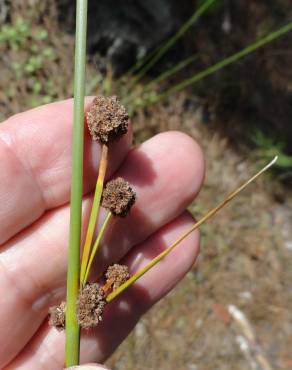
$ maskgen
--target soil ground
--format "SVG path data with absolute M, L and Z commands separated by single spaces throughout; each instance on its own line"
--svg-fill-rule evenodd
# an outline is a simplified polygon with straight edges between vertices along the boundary
M 292 363 L 291 351 L 292 345 L 292 316 L 291 312 L 292 296 L 291 286 L 292 240 L 290 228 L 292 212 L 292 201 L 291 192 L 284 188 L 272 174 L 261 179 L 250 187 L 213 219 L 201 228 L 202 241 L 200 257 L 196 264 L 176 289 L 150 311 L 108 363 L 114 369 L 184 369 L 191 370 L 232 369 L 236 370 L 253 369 L 269 369 L 269 367 L 253 367 L 254 352 L 260 351 L 273 369 L 291 369 Z M 197 219 L 219 202 L 242 181 L 255 172 L 258 166 L 254 159 L 246 153 L 239 154 L 227 140 L 200 122 L 200 113 L 192 110 L 186 112 L 183 107 L 184 96 L 171 102 L 171 107 L 157 107 L 151 119 L 143 124 L 154 128 L 155 132 L 167 129 L 177 129 L 182 130 L 194 137 L 202 146 L 205 153 L 207 170 L 205 184 L 196 201 L 190 208 Z M 250 345 L 251 354 L 245 353 L 238 343 L 245 334 L 245 330 L 231 316 L 228 311 L 229 305 L 234 305 L 242 311 L 248 320 L 256 337 L 255 342 Z M 282 204 L 275 199 L 284 198 Z M 138 133 L 144 130 L 140 127 Z
M 136 327 L 134 331 L 109 360 L 108 364 L 114 370 L 174 369 L 199 370 L 228 369 L 238 370 L 253 369 L 276 369 L 287 370 L 292 368 L 292 292 L 291 288 L 292 272 L 292 237 L 291 233 L 292 201 L 291 191 L 283 186 L 275 173 L 262 178 L 247 189 L 244 193 L 201 229 L 202 239 L 201 253 L 197 263 L 175 290 L 153 308 Z M 201 108 L 189 102 L 189 96 L 182 94 L 148 110 L 146 114 L 141 112 L 134 118 L 134 129 L 139 142 L 158 132 L 171 129 L 176 129 L 186 132 L 198 140 L 205 152 L 207 169 L 205 184 L 197 200 L 190 208 L 197 219 L 221 200 L 243 180 L 256 171 L 258 164 L 253 153 L 231 144 L 222 132 L 203 122 Z M 15 0 L 12 6 L 12 22 L 22 13 L 31 20 L 31 31 L 47 30 L 47 35 L 40 47 L 46 46 L 55 50 L 53 59 L 45 58 L 42 65 L 31 75 L 29 67 L 23 71 L 20 79 L 15 78 L 15 72 L 11 69 L 20 52 L 25 64 L 31 50 L 27 43 L 21 44 L 20 51 L 14 50 L 11 45 L 6 45 L 6 50 L 1 50 L 0 67 L 0 89 L 1 119 L 35 105 L 69 96 L 71 92 L 73 40 L 56 26 L 54 8 L 50 2 L 21 1 Z M 237 307 L 246 317 L 250 324 L 243 325 L 229 313 L 230 304 Z M 251 325 L 253 335 L 248 336 L 246 325 Z M 41 85 L 40 90 L 34 86 L 36 76 Z M 93 67 L 88 65 L 89 76 L 93 71 Z M 47 85 L 48 75 L 51 83 Z

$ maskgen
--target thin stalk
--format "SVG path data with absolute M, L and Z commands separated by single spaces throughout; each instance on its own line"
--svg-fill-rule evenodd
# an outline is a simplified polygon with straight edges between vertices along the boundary
M 169 69 L 165 72 L 161 74 L 156 78 L 151 81 L 147 84 L 145 85 L 144 89 L 148 89 L 152 86 L 159 83 L 163 82 L 167 79 L 183 69 L 193 62 L 198 59 L 198 55 L 194 55 L 178 63 L 174 66 Z
M 99 232 L 96 240 L 92 249 L 84 277 L 82 281 L 81 280 L 82 285 L 85 285 L 87 281 L 92 264 L 97 251 L 101 241 L 104 235 L 108 225 L 112 217 L 112 213 L 110 212 L 109 212 L 106 217 L 102 226 Z
M 190 64 L 194 62 L 199 57 L 196 55 L 194 55 L 180 62 L 166 71 L 162 73 L 156 78 L 151 81 L 143 87 L 143 93 L 147 92 L 149 91 L 150 93 L 152 87 L 167 80 L 169 78 L 186 67 Z M 123 100 L 124 104 L 126 104 L 132 100 L 130 99 L 135 99 L 135 90 L 134 90 L 132 95 L 131 95 L 126 99 Z
M 130 87 L 131 87 L 137 82 L 157 63 L 166 53 L 187 31 L 210 7 L 216 0 L 206 0 L 193 14 L 182 26 L 179 30 L 162 45 L 151 59 L 141 70 L 138 74 L 131 82 Z
M 292 21 L 286 25 L 282 27 L 278 30 L 273 32 L 261 39 L 243 49 L 237 53 L 200 72 L 192 77 L 188 78 L 184 80 L 153 98 L 153 100 L 145 99 L 143 103 L 139 105 L 139 109 L 144 108 L 157 103 L 162 100 L 173 94 L 178 92 L 202 80 L 206 77 L 213 74 L 218 71 L 228 66 L 241 59 L 249 54 L 266 45 L 278 38 L 282 36 L 292 30 Z M 132 115 L 134 112 L 132 110 Z
M 76 314 L 76 305 L 79 289 L 80 255 L 81 222 L 82 214 L 83 176 L 83 158 L 84 136 L 84 110 L 85 76 L 86 46 L 87 16 L 87 0 L 77 0 L 76 21 L 75 71 L 74 74 L 74 115 L 72 165 L 71 192 L 70 225 L 69 250 L 68 255 L 66 320 L 66 332 L 65 359 L 66 367 L 74 366 L 79 364 L 80 338 L 80 331 Z
M 266 171 L 277 161 L 278 157 L 276 157 L 252 177 L 234 191 L 227 196 L 224 201 L 214 208 L 209 211 L 203 218 L 196 223 L 188 230 L 181 236 L 170 246 L 161 253 L 156 257 L 147 265 L 137 272 L 124 283 L 112 292 L 106 298 L 107 302 L 110 302 L 114 299 L 120 294 L 128 288 L 142 276 L 159 262 L 175 248 L 179 244 L 188 236 L 195 230 L 201 226 L 205 222 L 213 216 L 243 190 L 252 182 L 256 179 L 262 174 Z
M 132 76 L 149 61 L 156 55 L 161 48 L 165 45 L 168 40 L 163 42 L 153 50 L 148 53 L 143 57 L 136 62 L 133 66 L 128 69 L 128 71 L 119 78 L 118 81 L 119 82 L 123 80 L 127 80 Z
M 83 249 L 82 259 L 81 266 L 80 279 L 81 285 L 84 281 L 85 275 L 92 243 L 95 227 L 99 213 L 101 197 L 102 195 L 103 187 L 106 171 L 108 159 L 108 146 L 103 143 L 101 151 L 101 156 L 98 175 L 92 207 L 89 222 L 85 241 Z
M 140 59 L 123 74 L 118 80 L 118 82 L 121 82 L 123 80 L 128 80 L 128 78 L 134 74 L 137 71 L 154 56 L 157 52 L 161 46 L 161 45 L 155 49 L 145 55 Z
M 159 96 L 155 103 L 160 100 L 172 94 L 180 91 L 212 74 L 237 61 L 260 48 L 269 43 L 280 37 L 288 32 L 292 30 L 292 21 L 286 25 L 282 27 L 278 30 L 271 33 L 250 45 L 233 55 L 204 70 L 190 78 L 184 80 L 166 91 Z

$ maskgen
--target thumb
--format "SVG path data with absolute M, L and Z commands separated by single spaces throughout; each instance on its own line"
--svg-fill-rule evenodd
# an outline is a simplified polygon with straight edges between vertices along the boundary
M 68 370 L 109 370 L 108 368 L 102 365 L 96 364 L 88 364 L 86 365 L 79 366 L 75 366 L 65 369 Z

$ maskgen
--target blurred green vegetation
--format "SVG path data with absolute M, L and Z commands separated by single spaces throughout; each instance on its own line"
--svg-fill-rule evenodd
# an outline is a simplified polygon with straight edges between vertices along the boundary
M 269 161 L 277 155 L 278 159 L 274 167 L 283 171 L 292 169 L 292 156 L 285 154 L 285 146 L 286 146 L 284 142 L 278 142 L 273 139 L 270 135 L 265 134 L 260 130 L 256 130 L 252 138 L 256 146 L 256 154 L 259 159 L 264 162 Z
M 189 87 L 222 68 L 235 63 L 251 51 L 262 45 L 260 41 L 266 38 L 267 42 L 272 41 L 276 32 L 270 34 L 271 39 L 265 37 L 273 27 L 267 22 L 256 31 L 257 41 L 245 49 L 238 50 L 239 52 L 216 63 L 209 62 L 209 67 L 203 60 L 206 56 L 205 51 L 201 50 L 196 54 L 171 65 L 154 77 L 144 75 L 146 71 L 151 70 L 169 50 L 175 46 L 180 38 L 192 30 L 195 23 L 201 18 L 213 13 L 215 18 L 222 7 L 223 2 L 214 0 L 203 0 L 198 2 L 197 7 L 179 30 L 148 56 L 140 61 L 127 73 L 118 79 L 114 78 L 109 65 L 105 74 L 98 72 L 89 63 L 87 77 L 87 94 L 116 94 L 127 107 L 131 115 L 167 99 L 169 95 Z M 70 96 L 72 89 L 72 76 L 70 71 L 73 62 L 68 51 L 74 52 L 72 43 L 69 49 L 61 41 L 65 36 L 59 37 L 54 31 L 54 25 L 48 28 L 48 23 L 32 23 L 31 11 L 20 16 L 11 17 L 10 21 L 2 26 L 0 30 L 0 51 L 7 54 L 6 59 L 10 74 L 2 83 L 7 86 L 4 97 L 7 105 L 11 102 L 18 107 L 32 107 L 47 103 L 57 99 Z M 284 170 L 291 168 L 291 157 L 285 153 L 286 143 L 276 142 L 258 130 L 255 134 L 249 134 L 256 145 L 256 155 L 265 161 L 277 154 L 279 155 L 278 168 Z M 287 32 L 291 29 L 289 23 L 286 28 Z M 12 77 L 15 82 L 10 83 Z M 20 95 L 22 102 L 18 102 Z
M 27 21 L 21 17 L 17 17 L 14 23 L 4 25 L 0 30 L 0 43 L 1 47 L 9 50 L 14 54 L 16 54 L 20 57 L 12 59 L 11 68 L 17 81 L 18 80 L 24 79 L 29 81 L 30 90 L 31 94 L 30 101 L 32 107 L 48 103 L 54 100 L 57 94 L 56 90 L 51 79 L 40 80 L 39 75 L 47 66 L 47 62 L 54 62 L 57 57 L 56 52 L 53 47 L 48 46 L 48 33 L 46 29 L 42 27 L 35 27 L 32 29 Z M 8 95 L 12 96 L 16 93 L 13 88 L 8 89 Z

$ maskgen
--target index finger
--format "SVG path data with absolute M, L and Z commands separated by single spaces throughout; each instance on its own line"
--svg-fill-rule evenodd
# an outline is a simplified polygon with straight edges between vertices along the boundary
M 69 202 L 71 174 L 71 153 L 72 147 L 71 143 L 73 114 L 73 99 L 50 104 L 13 116 L 0 125 L 0 201 L 1 205 L 0 212 L 0 245 L 21 230 L 36 220 L 47 210 Z M 98 143 L 92 142 L 86 129 L 85 134 L 84 172 L 84 193 L 91 191 L 94 185 L 100 156 L 100 147 Z M 119 167 L 131 145 L 131 131 L 119 141 L 111 145 L 108 176 Z M 87 110 L 93 98 L 86 98 L 85 110 Z

